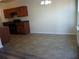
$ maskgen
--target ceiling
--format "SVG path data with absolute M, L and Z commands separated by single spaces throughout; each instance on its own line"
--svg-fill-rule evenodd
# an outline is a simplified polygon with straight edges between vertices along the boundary
M 14 0 L 0 0 L 0 3 L 2 3 L 5 2 L 3 3 L 12 1 Z

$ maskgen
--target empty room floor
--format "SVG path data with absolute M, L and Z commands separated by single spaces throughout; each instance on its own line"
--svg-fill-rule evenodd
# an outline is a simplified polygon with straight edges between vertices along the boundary
M 77 48 L 76 35 L 50 35 L 36 34 L 30 34 L 26 35 L 12 35 L 11 38 L 10 42 L 7 44 L 7 47 L 13 50 L 19 51 L 25 53 L 33 55 L 47 59 L 77 59 Z

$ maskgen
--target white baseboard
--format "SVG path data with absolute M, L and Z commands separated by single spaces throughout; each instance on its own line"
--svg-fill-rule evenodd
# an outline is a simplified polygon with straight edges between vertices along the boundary
M 43 32 L 30 32 L 33 34 L 48 34 L 59 35 L 78 35 L 75 33 L 55 33 Z

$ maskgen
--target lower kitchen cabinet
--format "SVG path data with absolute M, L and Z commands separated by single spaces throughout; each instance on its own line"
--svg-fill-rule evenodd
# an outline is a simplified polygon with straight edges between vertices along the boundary
M 29 22 L 20 22 L 16 24 L 17 33 L 23 34 L 30 33 Z
M 10 40 L 11 39 L 10 36 L 9 28 L 4 26 L 5 27 L 0 27 L 0 36 L 2 43 L 8 43 Z
M 4 23 L 4 26 L 8 26 L 11 34 L 26 34 L 30 33 L 29 21 L 21 21 L 19 22 L 8 22 Z

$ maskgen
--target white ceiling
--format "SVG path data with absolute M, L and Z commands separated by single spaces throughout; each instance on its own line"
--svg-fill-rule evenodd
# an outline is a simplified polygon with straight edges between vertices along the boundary
M 7 2 L 14 1 L 12 0 L 0 0 L 1 4 L 3 1 L 4 3 Z

